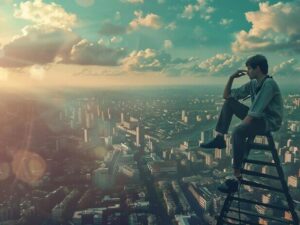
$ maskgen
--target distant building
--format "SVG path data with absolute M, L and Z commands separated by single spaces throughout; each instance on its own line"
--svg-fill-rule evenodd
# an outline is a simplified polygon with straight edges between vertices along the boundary
M 155 161 L 153 162 L 149 162 L 147 165 L 152 175 L 156 177 L 156 176 L 165 175 L 176 175 L 177 173 L 177 165 L 176 161 Z
M 200 135 L 200 141 L 201 143 L 205 143 L 209 141 L 213 138 L 213 131 L 211 128 L 210 130 L 206 130 L 201 132 Z
M 300 187 L 299 182 L 300 184 L 300 180 L 299 177 L 295 176 L 288 176 L 288 186 L 296 188 Z
M 293 162 L 293 158 L 294 158 L 292 153 L 290 151 L 286 151 L 284 157 L 284 161 L 285 163 L 289 163 Z
M 214 152 L 215 154 L 214 158 L 215 156 L 215 159 L 220 159 L 224 158 L 224 151 L 221 149 L 216 148 Z
M 269 174 L 270 172 L 270 167 L 268 166 L 263 166 L 261 172 L 264 174 Z
M 190 215 L 175 215 L 175 221 L 176 225 L 191 225 L 190 221 L 191 217 Z
M 113 181 L 112 174 L 109 173 L 109 169 L 107 168 L 98 168 L 93 172 L 92 179 L 95 186 L 100 188 L 106 190 L 112 187 L 113 183 Z
M 207 210 L 210 208 L 213 202 L 213 199 L 216 197 L 205 187 L 198 187 L 194 184 L 192 183 L 188 185 L 188 189 L 192 194 L 193 196 L 196 200 L 202 209 Z
M 72 222 L 73 220 L 74 225 L 101 225 L 102 223 L 103 213 L 103 209 L 101 208 L 95 208 L 93 209 L 88 209 L 80 211 L 75 212 L 73 215 Z

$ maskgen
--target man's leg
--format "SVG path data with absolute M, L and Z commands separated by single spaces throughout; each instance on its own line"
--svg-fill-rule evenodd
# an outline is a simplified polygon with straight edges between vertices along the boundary
M 245 118 L 248 112 L 249 108 L 249 107 L 241 103 L 233 98 L 229 98 L 227 99 L 226 99 L 223 105 L 215 130 L 219 133 L 223 134 L 227 134 L 232 118 L 233 115 L 235 115 L 241 120 Z
M 249 124 L 242 123 L 236 127 L 233 131 L 232 135 L 233 145 L 233 164 L 234 174 L 235 178 L 228 179 L 222 184 L 218 187 L 219 191 L 226 193 L 232 193 L 238 191 L 239 185 L 240 184 L 239 180 L 242 178 L 241 173 L 242 163 L 244 159 L 245 155 L 246 145 L 246 138 L 250 136 L 253 136 L 260 133 L 264 133 L 265 131 L 265 121 L 262 119 L 253 119 L 251 123 Z
M 204 143 L 200 145 L 200 147 L 207 148 L 225 148 L 226 144 L 223 135 L 227 133 L 232 119 L 232 116 L 235 115 L 239 118 L 241 119 L 245 118 L 249 109 L 250 108 L 241 103 L 233 98 L 227 98 L 224 103 L 215 129 L 218 134 L 213 140 L 207 143 Z
M 250 136 L 254 136 L 257 134 L 266 132 L 265 131 L 265 123 L 264 119 L 253 119 L 251 123 L 250 124 L 246 124 L 242 123 L 235 127 L 232 134 L 233 162 L 234 175 L 239 178 L 241 175 L 240 171 L 241 173 L 242 163 L 245 155 L 246 143 L 246 138 Z

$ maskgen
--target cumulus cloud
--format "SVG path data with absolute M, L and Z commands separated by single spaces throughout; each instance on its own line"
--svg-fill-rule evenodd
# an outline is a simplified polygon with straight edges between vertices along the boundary
M 219 25 L 227 26 L 233 22 L 233 19 L 222 18 L 219 23 L 221 24 Z
M 198 13 L 202 19 L 207 20 L 211 19 L 211 15 L 215 10 L 216 9 L 208 5 L 208 0 L 197 0 L 195 4 L 189 4 L 184 7 L 184 10 L 181 15 L 183 17 L 181 18 L 191 19 Z
M 169 23 L 168 25 L 166 25 L 165 29 L 170 30 L 175 30 L 177 27 L 175 22 L 173 22 Z
M 144 0 L 121 0 L 121 2 L 134 4 L 143 3 L 144 3 Z
M 168 49 L 173 47 L 173 44 L 171 40 L 164 40 L 164 48 Z
M 84 65 L 96 65 L 111 66 L 115 66 L 119 64 L 120 60 L 126 56 L 126 51 L 122 48 L 110 48 L 100 43 L 91 43 L 84 39 L 75 45 L 73 47 L 70 54 L 70 59 L 69 63 Z
M 34 22 L 35 24 L 64 29 L 71 29 L 75 24 L 77 18 L 75 14 L 67 13 L 62 6 L 58 5 L 54 3 L 47 4 L 40 0 L 36 0 L 32 1 L 21 2 L 19 5 L 15 5 L 14 16 L 17 18 L 28 20 Z
M 193 57 L 187 58 L 178 58 L 174 59 L 168 54 L 162 51 L 157 51 L 153 49 L 144 49 L 146 50 L 134 51 L 132 52 L 126 57 L 122 60 L 122 64 L 127 70 L 132 71 L 159 71 L 169 76 L 185 76 L 189 75 L 196 76 L 212 76 L 216 77 L 221 76 L 225 76 L 244 66 L 245 58 L 240 57 L 235 55 L 225 54 L 217 54 L 214 56 L 205 60 L 201 60 L 197 58 Z
M 21 35 L 14 37 L 12 41 L 3 46 L 1 50 L 0 61 L 0 66 L 5 67 L 20 67 L 32 65 L 37 64 L 45 64 L 50 63 L 59 58 L 63 59 L 67 58 L 71 49 L 73 45 L 77 43 L 81 39 L 75 34 L 67 30 L 46 27 L 44 26 L 28 26 L 23 29 Z
M 246 13 L 246 18 L 252 25 L 251 29 L 248 32 L 243 30 L 236 34 L 236 39 L 232 45 L 232 50 L 235 52 L 260 51 L 269 50 L 277 51 L 275 50 L 293 51 L 300 52 L 300 26 L 299 22 L 300 6 L 299 1 L 285 3 L 281 2 L 271 5 L 267 2 L 263 3 L 259 3 L 259 9 L 260 10 Z
M 99 32 L 100 34 L 105 35 L 120 35 L 125 34 L 127 29 L 126 28 L 126 27 L 119 25 L 114 24 L 110 22 L 105 22 L 102 26 Z
M 161 71 L 165 66 L 169 64 L 171 60 L 171 56 L 169 54 L 162 52 L 155 51 L 154 49 L 148 49 L 150 48 L 147 49 L 138 51 L 134 51 L 130 53 L 127 57 L 122 60 L 122 64 L 127 70 L 134 71 Z
M 107 47 L 106 45 L 119 43 L 122 39 L 114 36 L 108 39 L 106 44 L 104 41 L 97 43 L 92 43 L 82 39 L 74 33 L 68 30 L 53 28 L 42 26 L 26 26 L 23 30 L 21 35 L 15 37 L 12 41 L 0 48 L 0 67 L 23 67 L 37 65 L 44 65 L 50 63 L 80 64 L 83 65 L 94 65 L 113 66 L 118 65 L 120 59 L 126 56 L 126 51 L 122 48 L 117 48 Z
M 297 60 L 293 58 L 290 59 L 277 65 L 273 67 L 272 72 L 274 75 L 281 76 L 299 76 L 300 72 L 300 67 L 296 67 L 297 65 Z
M 197 65 L 199 71 L 206 72 L 211 75 L 227 75 L 234 70 L 244 67 L 244 63 L 245 59 L 241 57 L 235 55 L 225 54 L 216 54 L 216 55 L 208 59 L 201 62 Z
M 160 29 L 162 25 L 160 17 L 157 15 L 152 13 L 148 14 L 144 17 L 143 16 L 143 12 L 141 11 L 135 11 L 134 14 L 136 17 L 135 19 L 130 22 L 129 27 L 134 30 L 139 28 L 140 26 L 147 27 L 155 29 Z

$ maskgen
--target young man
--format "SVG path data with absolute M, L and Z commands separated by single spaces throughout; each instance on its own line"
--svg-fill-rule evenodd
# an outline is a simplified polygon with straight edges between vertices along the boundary
M 258 134 L 263 134 L 270 131 L 275 131 L 279 129 L 282 123 L 283 109 L 283 103 L 280 90 L 277 84 L 272 77 L 268 76 L 268 63 L 266 58 L 262 55 L 256 55 L 247 59 L 246 64 L 247 70 L 239 70 L 230 76 L 225 88 L 223 96 L 225 100 L 215 129 L 217 134 L 215 138 L 209 142 L 201 144 L 200 147 L 205 148 L 225 148 L 226 146 L 224 136 L 228 131 L 231 121 L 233 115 L 235 115 L 243 121 L 233 129 L 232 135 L 233 161 L 234 179 L 226 180 L 224 184 L 219 187 L 220 191 L 228 193 L 237 191 L 239 182 L 238 182 L 241 178 L 241 169 L 244 156 L 244 148 L 247 137 Z M 234 79 L 238 78 L 247 74 L 251 80 L 237 89 L 231 89 Z M 249 107 L 237 101 L 248 97 L 251 97 L 251 106 Z

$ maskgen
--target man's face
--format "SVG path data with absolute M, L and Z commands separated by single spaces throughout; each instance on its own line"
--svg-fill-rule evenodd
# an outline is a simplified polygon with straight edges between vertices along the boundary
M 256 78 L 257 76 L 257 71 L 258 67 L 255 68 L 257 69 L 253 69 L 251 66 L 247 66 L 247 71 L 248 75 L 251 80 Z

